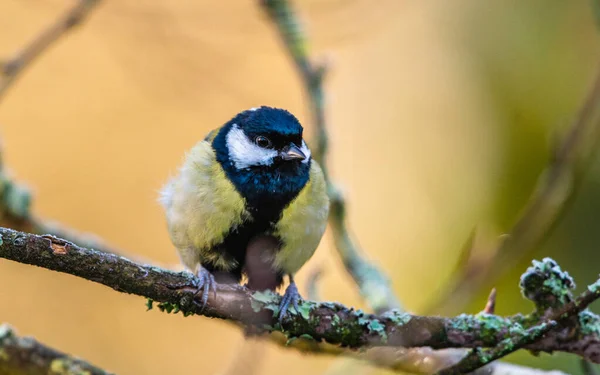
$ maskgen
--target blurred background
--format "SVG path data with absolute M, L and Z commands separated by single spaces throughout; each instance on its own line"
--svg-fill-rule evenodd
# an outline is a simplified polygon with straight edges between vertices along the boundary
M 349 200 L 349 221 L 360 243 L 391 278 L 396 292 L 410 312 L 421 312 L 441 295 L 465 241 L 476 224 L 496 234 L 509 229 L 531 193 L 558 134 L 569 124 L 588 90 L 600 56 L 599 39 L 589 1 L 512 0 L 480 1 L 474 0 L 438 1 L 296 0 L 296 4 L 312 43 L 314 56 L 327 56 L 334 66 L 326 82 L 332 148 L 329 157 L 335 178 L 343 187 Z M 33 188 L 35 213 L 84 232 L 93 232 L 128 254 L 174 268 L 179 260 L 167 236 L 163 214 L 156 200 L 159 188 L 177 168 L 186 150 L 241 110 L 260 105 L 284 107 L 296 114 L 310 135 L 313 131 L 301 84 L 271 24 L 254 1 L 197 1 L 124 0 L 103 2 L 80 28 L 59 41 L 21 76 L 0 106 L 0 136 L 4 145 L 3 158 L 17 180 Z M 145 309 L 145 301 L 81 279 L 3 260 L 0 264 L 0 320 L 45 343 L 122 374 L 215 374 L 225 370 L 244 342 L 240 330 L 224 322 L 197 317 L 188 319 Z M 497 313 L 529 312 L 531 305 L 520 297 L 517 280 L 532 258 L 553 257 L 574 276 L 580 290 L 600 272 L 600 223 L 600 162 L 592 164 L 577 197 L 548 240 L 498 282 Z M 0 57 L 10 57 L 73 3 L 66 0 L 2 0 L 0 7 Z M 308 273 L 320 264 L 326 271 L 320 284 L 321 298 L 365 308 L 350 278 L 344 273 L 328 233 L 313 259 L 299 274 L 302 293 Z M 291 374 L 324 373 L 337 359 L 304 355 L 266 343 L 260 351 L 263 357 L 256 374 Z M 520 352 L 507 360 L 541 368 L 580 373 L 577 357 L 564 354 L 533 356 Z M 463 310 L 448 313 L 477 312 L 483 308 L 491 283 Z

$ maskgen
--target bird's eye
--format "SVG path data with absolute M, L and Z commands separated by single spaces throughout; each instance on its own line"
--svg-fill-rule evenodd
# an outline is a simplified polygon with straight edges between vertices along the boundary
M 255 139 L 255 143 L 260 147 L 264 148 L 268 148 L 271 147 L 272 143 L 271 142 L 267 137 L 263 136 L 257 136 Z

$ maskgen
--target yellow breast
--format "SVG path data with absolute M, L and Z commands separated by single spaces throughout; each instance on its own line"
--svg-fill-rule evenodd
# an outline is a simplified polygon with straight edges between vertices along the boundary
M 251 219 L 245 208 L 245 201 L 236 190 L 232 183 L 226 178 L 225 173 L 217 160 L 213 149 L 208 141 L 201 141 L 189 151 L 179 172 L 162 190 L 160 200 L 165 208 L 170 236 L 173 243 L 179 250 L 183 263 L 194 270 L 200 258 L 218 263 L 218 254 L 207 251 L 215 245 L 221 243 L 230 230 Z M 233 268 L 236 264 L 221 264 L 224 269 Z
M 324 177 L 319 165 L 312 160 L 309 181 L 299 194 L 284 210 L 280 220 L 277 224 L 275 234 L 281 239 L 283 246 L 276 255 L 274 263 L 275 267 L 287 274 L 295 274 L 314 253 L 321 239 L 326 227 L 329 209 L 329 204 Z

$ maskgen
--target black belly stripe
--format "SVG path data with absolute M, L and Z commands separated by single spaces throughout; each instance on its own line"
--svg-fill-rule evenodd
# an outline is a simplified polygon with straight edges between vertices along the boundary
M 218 252 L 227 262 L 234 261 L 238 265 L 233 269 L 228 271 L 235 280 L 240 281 L 244 273 L 246 250 L 250 241 L 257 236 L 266 234 L 270 234 L 274 231 L 274 227 L 279 220 L 283 211 L 298 193 L 285 196 L 278 194 L 266 194 L 256 195 L 254 199 L 247 203 L 247 209 L 252 216 L 253 220 L 248 220 L 236 228 L 232 228 L 221 243 L 213 247 L 212 251 Z M 222 271 L 219 266 L 207 261 L 201 262 L 203 267 L 212 272 Z
M 213 247 L 212 251 L 217 252 L 229 262 L 232 261 L 236 262 L 237 266 L 227 272 L 234 278 L 236 282 L 240 281 L 244 272 L 246 257 L 246 250 L 250 241 L 255 237 L 259 235 L 271 233 L 273 229 L 272 221 L 266 220 L 256 220 L 252 221 L 247 221 L 242 224 L 228 233 L 222 243 Z M 223 271 L 218 265 L 205 261 L 201 260 L 202 266 L 212 273 Z M 282 274 L 278 277 L 281 279 L 280 284 L 282 280 Z

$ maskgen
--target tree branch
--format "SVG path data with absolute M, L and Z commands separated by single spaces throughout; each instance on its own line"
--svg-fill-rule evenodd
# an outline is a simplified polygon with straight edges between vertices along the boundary
M 536 309 L 532 314 L 503 317 L 487 314 L 469 315 L 463 314 L 453 318 L 420 316 L 394 311 L 379 315 L 369 314 L 334 303 L 301 302 L 299 311 L 279 324 L 276 318 L 280 296 L 272 292 L 250 292 L 240 285 L 218 285 L 216 298 L 211 292 L 206 308 L 202 309 L 195 299 L 197 280 L 190 272 L 174 272 L 151 266 L 138 264 L 123 257 L 84 248 L 52 236 L 41 236 L 0 228 L 0 257 L 81 277 L 110 287 L 118 291 L 143 296 L 159 303 L 160 308 L 169 312 L 181 312 L 185 315 L 195 314 L 232 321 L 240 325 L 251 326 L 270 332 L 282 332 L 290 341 L 299 338 L 353 349 L 382 346 L 404 347 L 463 348 L 494 347 L 512 335 L 523 332 L 539 323 L 541 314 L 548 305 L 562 312 L 561 329 L 553 330 L 540 341 L 526 345 L 527 349 L 542 352 L 563 351 L 573 353 L 596 363 L 600 363 L 600 317 L 584 309 L 593 301 L 600 297 L 600 280 L 590 286 L 580 299 L 568 301 L 564 296 L 569 294 L 574 283 L 549 259 L 535 263 L 522 277 L 523 294 L 536 303 Z M 552 288 L 540 289 L 539 280 Z
M 4 374 L 21 375 L 45 375 L 49 374 L 62 375 L 82 374 L 95 375 L 110 375 L 110 373 L 94 366 L 81 359 L 73 357 L 69 355 L 46 346 L 29 337 L 19 337 L 15 331 L 7 324 L 0 324 L 0 373 Z

